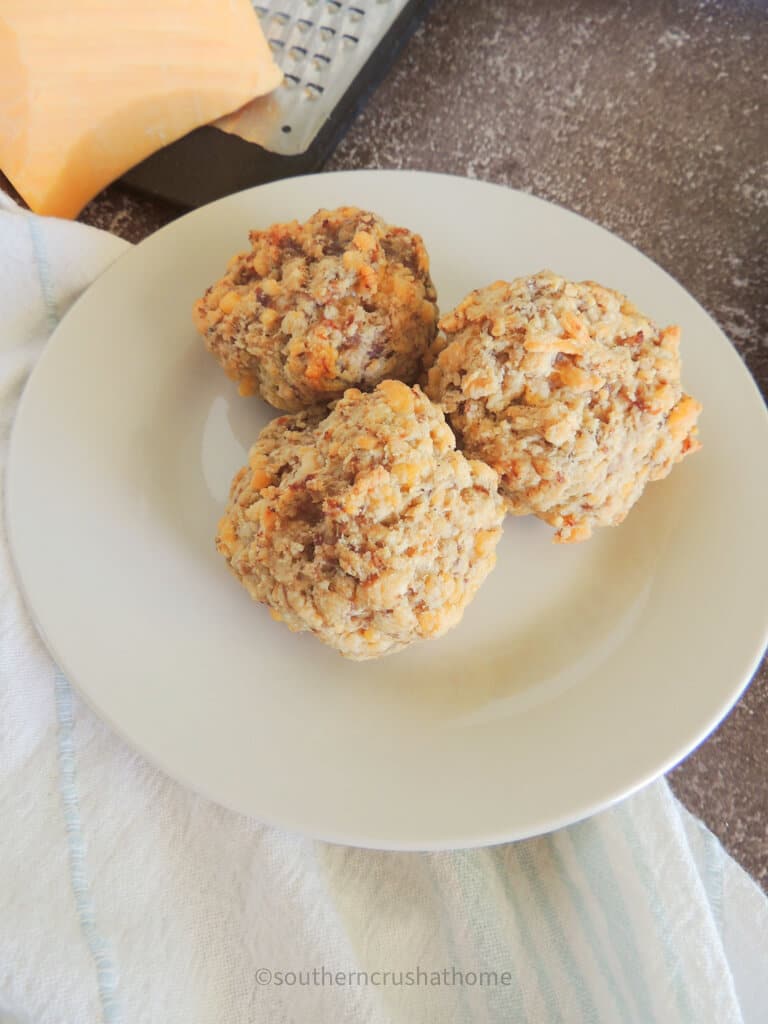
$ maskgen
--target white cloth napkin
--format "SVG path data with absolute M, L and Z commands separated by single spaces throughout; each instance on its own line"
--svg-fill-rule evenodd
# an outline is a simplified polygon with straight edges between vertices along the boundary
M 3 531 L 0 543 L 0 823 L 0 1024 L 263 1024 L 412 1024 L 464 1022 L 686 1022 L 765 1022 L 768 1018 L 768 903 L 707 830 L 677 803 L 663 780 L 592 819 L 549 836 L 490 849 L 440 854 L 381 853 L 340 847 L 286 834 L 215 806 L 172 781 L 119 740 L 80 700 L 49 658 L 19 597 Z M 0 203 L 0 459 L 5 463 L 13 414 L 23 383 L 51 332 L 72 301 L 126 246 L 114 237 L 73 223 L 31 217 L 3 199 Z

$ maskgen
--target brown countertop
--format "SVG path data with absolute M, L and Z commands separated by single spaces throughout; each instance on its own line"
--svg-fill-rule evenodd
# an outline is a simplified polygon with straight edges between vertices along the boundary
M 768 391 L 768 137 L 768 9 L 748 0 L 652 0 L 640 5 L 627 0 L 552 0 L 439 0 L 338 147 L 327 168 L 419 168 L 481 178 L 531 192 L 579 212 L 637 246 L 682 283 L 711 314 L 731 338 L 764 392 Z M 680 799 L 718 835 L 731 854 L 768 890 L 768 665 L 765 661 L 745 695 L 717 731 L 668 776 Z M 113 186 L 87 206 L 80 219 L 135 242 L 179 214 L 174 208 Z

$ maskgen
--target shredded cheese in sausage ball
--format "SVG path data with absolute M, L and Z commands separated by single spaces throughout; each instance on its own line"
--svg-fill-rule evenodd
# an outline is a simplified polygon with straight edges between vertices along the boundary
M 665 477 L 677 461 L 699 448 L 696 423 L 702 406 L 680 388 L 679 327 L 658 328 L 619 293 L 592 282 L 573 283 L 548 271 L 474 291 L 440 322 L 440 333 L 428 357 L 427 394 L 442 406 L 465 454 L 488 462 L 500 475 L 500 489 L 509 510 L 515 514 L 533 513 L 555 527 L 559 543 L 588 539 L 594 527 L 619 524 L 640 496 L 647 482 Z
M 232 258 L 226 274 L 195 303 L 192 317 L 206 344 L 230 377 L 240 382 L 241 394 L 258 394 L 279 410 L 295 411 L 332 402 L 352 386 L 369 391 L 385 378 L 397 378 L 413 384 L 420 372 L 422 358 L 435 337 L 437 318 L 436 293 L 429 274 L 429 259 L 421 237 L 404 228 L 390 226 L 374 214 L 350 206 L 332 210 L 320 210 L 306 221 L 276 224 L 266 230 L 250 232 L 251 249 Z
M 417 388 L 387 379 L 371 394 L 350 388 L 327 416 L 312 410 L 280 417 L 265 428 L 250 451 L 249 462 L 233 480 L 229 505 L 219 525 L 216 545 L 249 593 L 294 631 L 308 630 L 350 659 L 367 659 L 397 651 L 419 639 L 440 636 L 460 621 L 464 610 L 495 563 L 495 552 L 504 514 L 496 473 L 482 462 L 468 460 L 455 449 L 455 439 L 441 411 Z

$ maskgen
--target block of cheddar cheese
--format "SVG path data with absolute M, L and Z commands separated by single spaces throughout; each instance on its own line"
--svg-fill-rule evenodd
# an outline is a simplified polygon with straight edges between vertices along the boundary
M 152 152 L 276 87 L 282 78 L 249 0 L 71 0 L 63 8 L 59 0 L 4 0 L 0 8 L 0 168 L 35 212 L 71 218 L 102 188 Z

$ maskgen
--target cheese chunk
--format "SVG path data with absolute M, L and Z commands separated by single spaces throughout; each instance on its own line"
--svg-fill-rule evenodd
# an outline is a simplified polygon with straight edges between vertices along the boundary
M 276 87 L 282 78 L 249 0 L 74 0 L 4 0 L 0 8 L 0 167 L 35 212 L 73 218 L 100 189 L 152 152 Z

